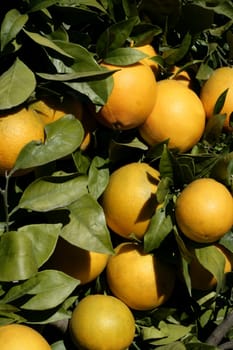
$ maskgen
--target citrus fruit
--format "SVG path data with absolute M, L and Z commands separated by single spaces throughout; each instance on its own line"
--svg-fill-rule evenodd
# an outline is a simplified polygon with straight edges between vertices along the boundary
M 209 271 L 202 265 L 201 264 L 195 255 L 194 256 L 189 265 L 189 273 L 191 281 L 191 284 L 192 288 L 199 290 L 209 290 L 213 288 L 217 285 L 217 281 L 214 275 Z M 233 267 L 233 254 L 227 249 L 223 246 L 219 244 L 214 245 L 223 255 L 225 259 L 224 274 L 231 272 Z
M 172 267 L 159 259 L 156 255 L 144 252 L 142 245 L 134 242 L 125 242 L 119 244 L 115 249 L 115 255 L 110 256 L 106 269 L 106 273 L 107 283 L 112 293 L 124 302 L 131 308 L 137 310 L 150 310 L 164 304 L 170 297 L 173 291 L 175 279 L 175 273 Z
M 118 69 L 118 71 L 112 74 L 113 80 L 113 88 L 105 105 L 100 110 L 96 117 L 103 124 L 108 127 L 116 129 L 131 129 L 136 127 L 143 123 L 152 110 L 157 92 L 155 76 L 148 65 L 137 63 L 127 66 L 116 66 L 103 63 L 102 66 L 110 70 Z
M 86 284 L 92 281 L 99 276 L 106 266 L 109 255 L 104 253 L 101 253 L 93 251 L 89 251 L 73 245 L 67 241 L 60 237 L 59 238 L 55 250 L 46 265 L 47 268 L 52 268 L 63 272 L 79 280 L 82 285 Z
M 135 235 L 138 239 L 142 239 L 150 223 L 150 221 L 155 212 L 158 203 L 156 197 L 156 193 L 159 180 L 159 172 L 146 163 L 140 163 L 134 162 L 125 165 L 115 170 L 110 176 L 109 182 L 101 198 L 101 204 L 103 208 L 107 224 L 111 230 L 123 237 L 130 238 L 131 234 Z
M 178 226 L 185 236 L 196 242 L 205 243 L 209 243 L 214 242 L 221 238 L 226 232 L 230 230 L 233 224 L 233 197 L 225 186 L 221 183 L 211 178 L 202 178 L 193 181 L 185 187 L 177 198 L 175 206 L 175 215 Z
M 54 96 L 48 96 L 40 99 L 34 102 L 29 105 L 29 109 L 34 110 L 45 125 L 49 124 L 61 118 L 66 114 L 70 114 L 74 115 L 77 119 L 81 121 L 85 132 L 85 135 L 80 147 L 81 150 L 85 150 L 89 145 L 91 141 L 91 134 L 93 122 L 88 109 L 81 101 L 76 98 L 70 96 L 66 96 L 62 99 Z
M 70 322 L 70 330 L 71 336 L 74 342 L 79 349 L 92 350 L 124 350 L 128 348 L 132 342 L 135 334 L 135 321 L 132 313 L 128 307 L 120 300 L 110 295 L 93 294 L 85 297 L 78 303 L 72 314 Z
M 220 95 L 227 89 L 228 89 L 225 101 L 221 110 L 220 109 L 220 113 L 226 114 L 226 118 L 224 126 L 227 130 L 233 131 L 233 127 L 230 124 L 230 117 L 233 110 L 233 67 L 220 67 L 213 71 L 213 72 L 207 80 L 203 85 L 200 92 L 200 98 L 203 104 L 206 113 L 206 117 L 209 118 L 213 116 L 214 112 L 214 108 L 217 101 Z
M 146 143 L 151 146 L 169 139 L 168 147 L 172 149 L 177 149 L 181 152 L 185 152 L 191 149 L 200 139 L 204 131 L 205 123 L 205 111 L 199 98 L 194 91 L 185 87 L 177 81 L 170 79 L 165 79 L 157 82 L 157 97 L 152 111 L 144 123 L 144 124 L 139 127 L 139 133 Z
M 158 63 L 152 60 L 151 58 L 157 56 L 157 53 L 152 45 L 148 44 L 144 44 L 146 45 L 139 46 L 135 46 L 134 49 L 136 49 L 143 53 L 147 54 L 149 56 L 142 59 L 141 62 L 148 65 L 152 70 L 154 72 L 155 76 L 158 74 L 159 67 Z
M 20 324 L 10 324 L 6 325 L 0 326 L 0 346 L 1 350 L 51 350 L 50 346 L 46 340 L 39 332 L 32 328 L 28 326 Z
M 34 112 L 25 108 L 23 108 L 8 114 L 0 115 L 0 174 L 10 171 L 14 166 L 17 158 L 20 152 L 25 145 L 31 141 L 35 141 L 44 142 L 44 125 Z

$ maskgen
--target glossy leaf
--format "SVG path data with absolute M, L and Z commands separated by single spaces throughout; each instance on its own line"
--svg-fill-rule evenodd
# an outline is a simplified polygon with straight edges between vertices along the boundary
M 70 211 L 70 221 L 62 230 L 61 236 L 72 244 L 87 250 L 96 251 L 102 253 L 112 253 L 113 251 L 112 244 L 109 231 L 106 225 L 105 218 L 102 207 L 98 203 L 92 196 L 87 194 L 83 196 L 78 200 L 72 204 L 68 207 Z
M 26 145 L 22 150 L 19 155 L 17 159 L 14 167 L 13 172 L 19 169 L 31 168 L 37 166 L 45 164 L 68 155 L 75 151 L 80 145 L 83 139 L 84 135 L 84 131 L 81 122 L 71 115 L 66 115 L 58 120 L 46 126 L 46 140 L 44 144 L 36 142 L 31 142 Z
M 106 57 L 104 58 L 104 62 L 110 64 L 114 65 L 125 66 L 136 63 L 137 62 L 146 57 L 148 56 L 138 50 L 129 48 L 117 48 L 117 49 L 110 51 Z
M 17 57 L 12 66 L 7 70 L 0 76 L 0 109 L 9 109 L 13 107 L 17 106 L 27 100 L 34 90 L 36 86 L 36 80 L 33 72 Z
M 17 208 L 22 208 L 36 211 L 41 212 L 45 212 L 56 209 L 65 207 L 80 198 L 85 194 L 87 194 L 87 187 L 88 181 L 87 176 L 82 175 L 80 176 L 55 176 L 40 178 L 31 183 L 26 189 L 22 195 Z

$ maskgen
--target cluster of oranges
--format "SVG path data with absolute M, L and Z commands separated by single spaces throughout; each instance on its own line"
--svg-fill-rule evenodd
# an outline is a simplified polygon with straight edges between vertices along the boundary
M 60 270 L 80 280 L 80 285 L 86 285 L 105 272 L 106 281 L 111 295 L 90 295 L 83 298 L 74 309 L 70 322 L 70 331 L 74 344 L 81 349 L 106 349 L 102 344 L 103 337 L 111 350 L 126 349 L 133 341 L 135 333 L 135 322 L 132 310 L 144 311 L 153 309 L 165 303 L 172 295 L 177 275 L 175 267 L 155 253 L 144 252 L 143 239 L 150 225 L 152 217 L 164 204 L 158 202 L 156 193 L 160 182 L 160 174 L 158 170 L 143 162 L 132 162 L 121 167 L 112 172 L 107 186 L 100 200 L 109 230 L 119 237 L 120 243 L 114 247 L 115 254 L 111 255 L 84 250 L 59 238 L 55 251 L 47 263 L 48 267 Z M 159 65 L 149 58 L 157 55 L 152 46 L 147 45 L 142 47 L 134 48 L 146 53 L 148 57 L 137 63 L 127 66 L 115 66 L 102 62 L 103 69 L 117 70 L 112 76 L 114 84 L 107 102 L 94 116 L 96 121 L 107 127 L 119 130 L 137 129 L 142 140 L 150 147 L 166 140 L 170 149 L 176 149 L 182 153 L 190 151 L 203 135 L 207 119 L 213 116 L 216 102 L 221 93 L 227 91 L 226 99 L 221 111 L 226 115 L 224 126 L 228 133 L 232 131 L 230 116 L 232 112 L 233 94 L 233 69 L 228 67 L 217 69 L 202 87 L 199 96 L 192 88 L 191 79 L 186 72 L 179 72 L 178 67 L 172 67 L 172 77 L 157 81 Z M 211 244 L 222 254 L 225 260 L 224 274 L 233 269 L 233 254 L 224 247 L 216 243 L 233 227 L 233 197 L 225 185 L 211 178 L 202 178 L 189 183 L 177 197 L 174 206 L 174 215 L 177 228 L 185 238 L 198 244 Z M 0 174 L 11 170 L 20 151 L 24 145 L 33 140 L 45 142 L 44 127 L 68 113 L 74 114 L 83 124 L 86 135 L 80 148 L 84 150 L 89 146 L 93 124 L 86 116 L 88 113 L 81 102 L 68 97 L 59 102 L 48 99 L 39 100 L 27 107 L 0 117 Z M 201 265 L 196 257 L 194 248 L 189 265 L 189 271 L 193 289 L 212 289 L 217 283 L 215 276 Z M 0 337 L 12 335 L 19 325 L 0 327 Z M 45 341 L 38 338 L 38 349 L 46 350 L 50 348 Z M 22 337 L 26 329 L 22 328 Z M 33 344 L 35 350 L 35 340 Z

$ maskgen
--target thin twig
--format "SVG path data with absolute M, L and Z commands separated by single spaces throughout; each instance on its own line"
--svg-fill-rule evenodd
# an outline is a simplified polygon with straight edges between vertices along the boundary
M 233 311 L 230 311 L 225 320 L 219 325 L 217 326 L 207 339 L 206 342 L 207 344 L 216 346 L 217 344 L 218 346 L 225 335 L 230 329 L 233 325 Z M 230 349 L 228 348 L 222 348 L 225 349 Z M 233 350 L 233 347 L 232 348 Z

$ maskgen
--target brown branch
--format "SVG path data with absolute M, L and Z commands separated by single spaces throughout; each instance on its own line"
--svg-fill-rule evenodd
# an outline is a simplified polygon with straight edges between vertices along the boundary
M 217 344 L 218 346 L 223 338 L 233 325 L 233 311 L 231 311 L 227 316 L 223 322 L 214 329 L 214 330 L 207 339 L 206 342 L 207 344 L 216 346 Z M 221 348 L 224 349 L 230 349 L 228 348 Z

